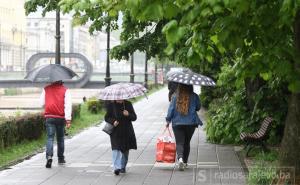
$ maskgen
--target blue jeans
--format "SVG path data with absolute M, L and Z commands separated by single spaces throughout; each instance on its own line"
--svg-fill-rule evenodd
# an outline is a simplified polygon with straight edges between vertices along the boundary
M 46 153 L 46 159 L 49 159 L 53 157 L 53 149 L 54 137 L 56 133 L 57 145 L 57 155 L 59 159 L 64 159 L 64 135 L 65 119 L 59 118 L 46 118 L 46 124 L 45 122 L 47 134 Z
M 129 151 L 130 150 L 125 151 L 124 153 L 119 150 L 112 150 L 113 166 L 114 170 L 119 169 L 127 168 L 126 167 L 128 161 Z

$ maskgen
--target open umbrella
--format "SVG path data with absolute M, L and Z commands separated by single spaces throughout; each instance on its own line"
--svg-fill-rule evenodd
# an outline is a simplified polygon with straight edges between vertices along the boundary
M 182 72 L 181 73 L 189 72 L 193 72 L 189 69 L 187 68 L 173 68 L 175 69 L 171 68 L 171 70 L 166 73 L 166 77 L 169 77 L 174 74 Z
M 132 98 L 137 97 L 142 95 L 146 95 L 147 90 L 143 85 L 134 83 L 119 83 L 105 87 L 102 91 L 101 89 L 99 96 L 99 99 L 106 100 L 123 100 Z
M 64 66 L 57 64 L 49 64 L 47 65 L 43 65 L 33 69 L 34 70 L 29 71 L 25 78 L 33 82 L 52 82 L 64 80 L 68 79 L 72 79 L 74 76 L 78 76 L 75 72 L 68 68 Z
M 210 78 L 206 76 L 192 72 L 193 71 L 181 71 L 183 72 L 178 72 L 171 74 L 168 78 L 169 81 L 171 81 L 183 84 L 190 85 L 210 86 L 214 86 L 216 85 L 214 81 Z

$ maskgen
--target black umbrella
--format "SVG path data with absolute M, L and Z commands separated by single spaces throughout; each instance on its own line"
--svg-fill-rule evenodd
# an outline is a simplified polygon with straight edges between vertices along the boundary
M 35 68 L 29 72 L 28 73 L 25 78 L 33 82 L 52 82 L 64 80 L 68 79 L 72 79 L 74 76 L 78 76 L 75 72 L 68 68 L 64 66 L 57 64 L 50 64 L 41 66 Z
M 171 81 L 183 84 L 190 85 L 210 86 L 214 86 L 216 85 L 214 81 L 210 78 L 206 76 L 192 72 L 193 71 L 186 71 L 182 72 L 179 72 L 171 74 L 168 78 L 169 81 Z

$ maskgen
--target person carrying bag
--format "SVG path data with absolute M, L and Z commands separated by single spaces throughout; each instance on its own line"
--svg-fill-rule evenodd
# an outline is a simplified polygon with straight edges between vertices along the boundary
M 172 128 L 175 136 L 176 146 L 176 150 L 179 170 L 182 171 L 188 166 L 188 161 L 190 150 L 190 142 L 195 130 L 198 126 L 203 124 L 199 117 L 197 113 L 201 107 L 199 96 L 193 92 L 193 86 L 191 85 L 179 84 L 176 94 L 173 96 L 169 106 L 168 111 L 166 118 L 166 123 L 167 121 L 166 127 L 169 127 L 169 124 L 172 124 Z
M 113 130 L 110 136 L 114 172 L 115 175 L 119 175 L 119 173 L 126 173 L 126 168 L 129 155 L 129 149 L 137 149 L 137 145 L 136 140 L 134 129 L 131 121 L 135 121 L 137 118 L 134 109 L 130 101 L 124 100 L 117 100 L 107 103 L 107 111 L 105 115 L 105 121 L 109 124 L 113 126 Z

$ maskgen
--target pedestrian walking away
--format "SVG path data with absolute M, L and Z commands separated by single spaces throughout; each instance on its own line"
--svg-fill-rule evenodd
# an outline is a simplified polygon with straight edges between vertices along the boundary
M 134 109 L 130 101 L 124 100 L 112 100 L 107 103 L 107 111 L 105 115 L 105 121 L 110 124 L 114 125 L 114 130 L 110 136 L 111 145 L 112 153 L 112 160 L 114 172 L 115 175 L 119 175 L 119 173 L 126 173 L 126 166 L 128 161 L 129 151 L 131 149 L 137 149 L 137 146 L 135 134 L 132 123 L 133 120 L 134 122 L 137 118 Z
M 199 96 L 193 92 L 193 86 L 191 85 L 179 84 L 177 90 L 177 91 L 173 97 L 169 106 L 168 111 L 166 118 L 166 123 L 167 121 L 166 127 L 169 127 L 169 124 L 172 123 L 172 128 L 175 136 L 176 144 L 176 150 L 179 170 L 184 170 L 184 168 L 187 168 L 188 159 L 190 151 L 190 141 L 192 137 L 196 127 L 203 124 L 199 117 L 197 113 L 200 109 L 201 105 L 200 104 Z
M 56 81 L 45 87 L 42 92 L 40 99 L 41 104 L 44 108 L 44 113 L 46 130 L 47 134 L 46 151 L 46 168 L 51 168 L 53 159 L 53 149 L 54 137 L 56 134 L 57 144 L 57 150 L 58 164 L 66 164 L 64 153 L 65 145 L 64 146 L 65 126 L 68 128 L 71 126 L 71 115 L 72 109 L 71 96 L 69 90 L 64 86 L 62 81 Z

